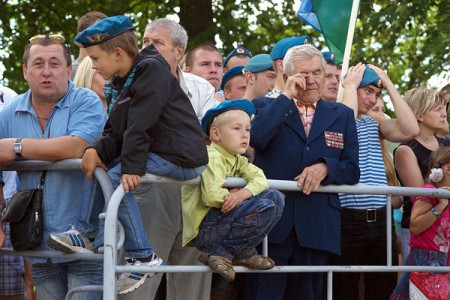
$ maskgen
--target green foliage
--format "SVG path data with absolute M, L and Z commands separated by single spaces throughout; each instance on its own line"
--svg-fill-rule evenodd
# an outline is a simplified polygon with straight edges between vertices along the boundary
M 137 36 L 141 36 L 148 21 L 161 17 L 178 15 L 180 22 L 189 32 L 189 46 L 203 42 L 221 42 L 221 49 L 224 56 L 238 44 L 243 45 L 255 54 L 270 52 L 274 43 L 280 39 L 288 36 L 308 34 L 313 44 L 320 49 L 325 47 L 323 38 L 309 26 L 296 17 L 292 1 L 194 0 L 133 0 L 129 1 L 95 0 L 54 1 L 44 0 L 14 1 L 1 0 L 0 5 L 0 44 L 5 51 L 0 51 L 0 60 L 6 68 L 1 81 L 18 92 L 23 92 L 28 88 L 22 76 L 21 65 L 23 51 L 30 37 L 39 33 L 63 33 L 70 45 L 75 58 L 79 51 L 72 42 L 76 33 L 76 20 L 88 11 L 97 10 L 109 15 L 124 14 L 131 17 L 135 23 Z M 449 71 L 449 32 L 448 23 L 450 12 L 450 0 L 421 0 L 399 1 L 374 0 L 376 1 L 361 1 L 359 17 L 352 49 L 352 62 L 365 61 L 374 63 L 387 71 L 402 93 L 413 86 L 425 85 L 431 75 Z M 373 5 L 379 6 L 379 11 L 374 10 Z

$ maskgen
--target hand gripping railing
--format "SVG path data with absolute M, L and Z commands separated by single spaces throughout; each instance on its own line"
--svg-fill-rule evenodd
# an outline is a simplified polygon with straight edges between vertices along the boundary
M 386 214 L 387 230 L 386 234 L 387 240 L 387 259 L 386 266 L 276 266 L 270 270 L 263 271 L 251 270 L 245 267 L 234 266 L 235 272 L 248 273 L 262 272 L 273 273 L 316 272 L 327 273 L 327 299 L 332 299 L 332 272 L 400 272 L 423 271 L 433 271 L 450 272 L 450 267 L 396 266 L 392 266 L 392 218 L 391 195 L 412 196 L 416 195 L 434 197 L 450 197 L 450 191 L 439 189 L 412 188 L 380 186 L 374 186 L 358 184 L 352 186 L 348 185 L 334 186 L 320 186 L 317 192 L 338 193 L 347 193 L 371 195 L 388 195 Z M 105 300 L 116 299 L 116 273 L 127 272 L 139 272 L 143 273 L 160 272 L 212 272 L 208 266 L 165 266 L 161 267 L 139 266 L 116 266 L 117 260 L 117 251 L 115 242 L 117 238 L 116 230 L 117 212 L 120 202 L 125 194 L 123 189 L 120 185 L 112 196 L 108 205 L 105 223 L 104 278 L 104 292 L 103 296 Z M 147 174 L 142 179 L 141 183 L 170 183 L 194 185 L 199 183 L 199 178 L 183 182 Z M 302 191 L 295 181 L 269 180 L 270 187 L 285 191 Z M 226 187 L 242 187 L 246 184 L 245 180 L 238 178 L 227 178 Z M 267 256 L 267 238 L 263 244 L 263 254 Z

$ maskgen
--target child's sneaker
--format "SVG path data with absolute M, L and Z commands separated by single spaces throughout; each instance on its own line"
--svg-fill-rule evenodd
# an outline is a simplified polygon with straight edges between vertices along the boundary
M 50 234 L 49 238 L 47 239 L 47 243 L 50 248 L 61 251 L 67 253 L 93 253 L 93 244 L 85 237 L 73 226 L 71 226 L 71 229 L 65 232 L 60 233 L 56 233 Z
M 147 277 L 151 277 L 155 275 L 155 273 L 126 272 L 120 274 L 117 283 L 117 294 L 126 294 L 133 291 L 142 285 L 145 281 Z M 140 265 L 144 265 L 156 267 L 159 266 L 164 266 L 165 264 L 162 259 L 157 256 L 157 255 L 153 253 L 149 261 L 142 262 L 137 259 L 127 259 L 126 266 L 133 265 L 135 266 Z

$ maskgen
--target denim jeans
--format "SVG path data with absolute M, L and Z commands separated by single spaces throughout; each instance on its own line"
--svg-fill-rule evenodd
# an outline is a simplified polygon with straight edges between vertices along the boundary
M 407 257 L 404 265 L 421 266 L 447 266 L 447 254 L 442 252 L 429 250 L 424 250 L 416 248 L 411 248 L 411 253 Z M 395 289 L 392 294 L 390 299 L 409 299 L 409 286 L 410 272 L 403 272 L 397 285 Z
M 274 189 L 268 189 L 260 194 L 242 202 L 241 204 L 228 213 L 224 213 L 217 209 L 211 209 L 201 223 L 198 235 L 195 241 L 196 247 L 200 250 L 215 255 L 226 257 L 230 259 L 240 259 L 257 254 L 255 247 L 262 242 L 264 238 L 276 224 L 281 217 L 284 206 L 284 195 L 280 192 Z
M 118 218 L 124 227 L 125 235 L 124 248 L 127 252 L 129 257 L 139 259 L 148 257 L 153 253 L 152 246 L 148 243 L 148 239 L 145 231 L 143 227 L 142 221 L 137 203 L 133 192 L 128 192 L 121 202 L 118 211 Z M 201 174 L 205 168 L 205 166 L 189 169 L 178 166 L 168 161 L 153 153 L 148 153 L 147 159 L 146 172 L 152 174 L 160 176 L 169 177 L 173 179 L 183 181 L 195 178 Z M 122 176 L 120 162 L 108 170 L 108 174 L 115 189 L 120 185 L 120 180 Z M 96 238 L 94 248 L 96 249 L 103 245 L 104 235 L 104 220 L 99 221 L 99 232 Z M 102 193 L 99 193 L 99 189 L 95 189 L 94 201 L 104 201 Z
M 42 263 L 32 265 L 32 274 L 33 280 L 36 286 L 36 291 L 39 299 L 52 300 L 59 300 L 64 299 L 68 291 L 73 288 L 88 285 L 103 285 L 103 263 L 95 261 L 73 261 L 66 263 Z M 81 293 L 75 293 L 72 299 L 81 300 L 93 300 L 102 299 L 102 292 L 83 292 Z

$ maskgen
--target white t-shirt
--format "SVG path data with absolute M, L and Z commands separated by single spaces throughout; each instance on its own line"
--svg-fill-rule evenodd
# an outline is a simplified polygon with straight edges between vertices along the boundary
M 3 188 L 4 198 L 7 199 L 11 198 L 12 195 L 16 192 L 17 184 L 17 177 L 16 172 L 12 171 L 3 171 L 3 179 L 5 183 L 5 185 Z M 18 94 L 11 89 L 0 85 L 0 112 L 4 107 L 8 102 L 9 102 Z
M 210 109 L 216 107 L 220 103 L 214 98 L 215 91 L 214 87 L 206 80 L 200 77 L 190 73 L 186 73 L 181 71 L 181 69 L 178 69 L 179 80 L 180 86 L 189 98 L 196 114 L 200 122 L 206 112 Z

